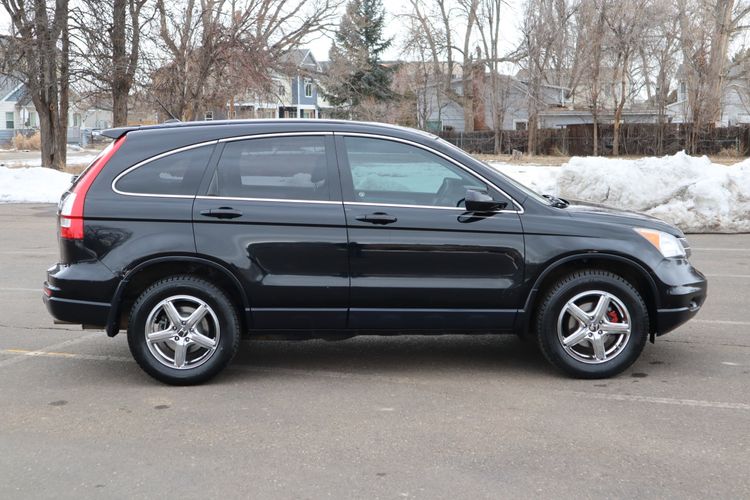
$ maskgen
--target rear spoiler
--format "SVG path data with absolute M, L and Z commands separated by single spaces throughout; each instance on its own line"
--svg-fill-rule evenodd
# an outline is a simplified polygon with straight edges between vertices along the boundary
M 129 127 L 120 127 L 116 128 L 108 129 L 101 131 L 101 135 L 112 139 L 116 140 L 131 131 L 136 130 L 140 128 L 140 126 L 133 126 Z

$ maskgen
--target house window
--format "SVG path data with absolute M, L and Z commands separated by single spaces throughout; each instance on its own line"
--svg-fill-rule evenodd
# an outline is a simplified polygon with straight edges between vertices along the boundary
M 209 121 L 213 120 L 213 112 L 211 111 L 206 111 L 204 114 L 204 120 Z
M 74 113 L 73 116 L 73 127 L 80 127 L 81 123 L 81 115 L 78 113 Z
M 286 89 L 284 85 L 279 85 L 278 88 L 278 95 L 281 96 L 285 96 L 286 94 Z
M 313 89 L 312 81 L 308 79 L 305 79 L 304 84 L 305 93 L 305 97 L 312 97 Z
M 528 124 L 527 120 L 514 120 L 514 127 L 516 131 L 524 131 L 528 129 Z
M 5 121 L 6 125 L 5 128 L 8 129 L 13 129 L 15 128 L 14 117 L 14 112 L 6 112 L 5 115 Z
M 37 126 L 37 114 L 34 112 L 30 112 L 29 115 L 29 127 L 34 128 L 38 127 Z
M 686 82 L 682 81 L 681 83 L 680 81 L 680 94 L 684 96 L 686 93 Z

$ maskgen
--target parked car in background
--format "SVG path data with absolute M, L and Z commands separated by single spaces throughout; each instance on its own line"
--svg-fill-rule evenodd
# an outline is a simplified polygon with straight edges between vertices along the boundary
M 514 333 L 534 340 L 550 363 L 573 376 L 587 378 L 608 377 L 622 372 L 636 360 L 648 339 L 669 332 L 696 314 L 706 298 L 706 278 L 690 264 L 688 243 L 679 229 L 650 217 L 539 195 L 433 135 L 389 125 L 323 120 L 273 120 L 265 121 L 196 122 L 103 130 L 113 141 L 64 194 L 59 205 L 60 262 L 49 270 L 43 293 L 48 310 L 59 321 L 104 329 L 111 337 L 126 328 L 131 352 L 144 371 L 172 385 L 204 382 L 225 368 L 237 351 L 242 335 L 277 334 L 291 339 L 342 338 L 362 334 Z

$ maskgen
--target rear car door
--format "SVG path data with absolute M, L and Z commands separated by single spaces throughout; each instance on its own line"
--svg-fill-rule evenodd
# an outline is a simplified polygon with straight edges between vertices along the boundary
M 507 330 L 512 328 L 517 308 L 521 307 L 520 287 L 524 271 L 524 241 L 518 211 L 522 208 L 494 186 L 447 156 L 418 143 L 400 139 L 358 134 L 342 135 L 337 134 L 336 142 L 349 235 L 351 286 L 349 327 L 366 329 L 416 329 Z M 485 191 L 497 200 L 506 203 L 506 209 L 484 214 L 468 212 L 463 207 L 467 189 Z
M 250 301 L 254 329 L 336 329 L 345 327 L 348 303 L 347 234 L 331 133 L 268 134 L 220 141 L 221 152 L 204 194 L 197 197 L 193 213 L 197 252 L 220 260 L 240 277 Z

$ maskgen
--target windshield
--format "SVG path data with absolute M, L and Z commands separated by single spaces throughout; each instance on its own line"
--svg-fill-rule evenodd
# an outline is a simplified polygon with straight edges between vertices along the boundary
M 460 148 L 441 138 L 436 139 L 461 155 L 478 161 L 502 177 L 509 184 L 526 195 L 528 197 L 532 198 L 540 203 L 547 205 L 553 204 L 552 200 L 543 196 L 530 188 L 500 171 L 486 162 L 475 158 L 469 155 Z

